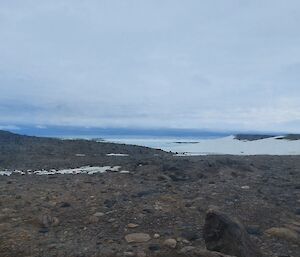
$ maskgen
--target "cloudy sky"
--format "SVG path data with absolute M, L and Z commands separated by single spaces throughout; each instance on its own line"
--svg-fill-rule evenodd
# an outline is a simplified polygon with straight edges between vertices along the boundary
M 249 1 L 237 0 L 97 0 L 0 0 L 0 126 L 17 126 L 27 124 L 40 126 L 55 125 L 68 125 L 110 127 L 180 128 L 262 130 L 300 132 L 300 0 L 253 0 Z

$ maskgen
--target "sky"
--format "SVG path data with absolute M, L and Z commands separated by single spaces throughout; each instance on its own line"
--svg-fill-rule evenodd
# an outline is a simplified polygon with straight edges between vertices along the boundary
M 0 0 L 0 128 L 16 128 L 23 125 L 33 125 L 41 128 L 52 125 L 103 127 L 177 128 L 300 132 L 300 0 L 254 0 L 250 1 L 234 0 L 126 0 Z

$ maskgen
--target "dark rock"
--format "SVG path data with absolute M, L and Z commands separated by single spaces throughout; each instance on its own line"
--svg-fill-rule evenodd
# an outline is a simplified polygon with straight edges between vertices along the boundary
M 143 213 L 152 214 L 154 211 L 152 209 L 146 208 L 144 210 L 143 208 Z
M 111 208 L 115 205 L 117 201 L 114 199 L 107 199 L 104 201 L 104 205 L 108 208 Z
M 177 173 L 170 174 L 169 176 L 172 180 L 173 181 L 175 182 L 186 181 L 190 179 L 190 177 L 180 172 L 175 172 Z
M 245 228 L 237 219 L 229 217 L 229 216 L 215 209 L 209 209 L 206 215 L 205 223 L 203 232 L 206 246 L 208 250 L 220 252 L 226 254 L 233 255 L 239 257 L 262 257 L 262 254 L 258 248 L 251 240 Z
M 44 234 L 49 232 L 49 229 L 46 227 L 42 227 L 39 229 L 39 233 L 40 233 Z
M 160 245 L 156 244 L 150 244 L 148 248 L 150 251 L 159 251 L 160 249 Z
M 182 237 L 189 241 L 194 241 L 200 238 L 200 236 L 196 231 L 186 230 L 188 231 L 183 231 L 181 234 Z
M 177 167 L 168 165 L 166 164 L 167 165 L 163 165 L 162 170 L 165 171 L 175 171 L 179 170 Z
M 60 207 L 62 208 L 66 208 L 71 206 L 71 204 L 67 202 L 62 202 L 64 203 L 61 203 Z
M 246 229 L 247 230 L 248 234 L 257 236 L 261 236 L 262 234 L 262 232 L 258 226 L 247 226 Z
M 148 191 L 142 191 L 137 193 L 136 196 L 136 197 L 140 197 L 138 198 L 143 197 L 150 195 L 154 193 L 154 191 L 150 190 L 146 190 Z
M 47 228 L 51 226 L 55 226 L 59 225 L 59 219 L 55 217 L 53 217 L 49 215 L 45 214 L 40 217 L 40 223 L 41 227 Z

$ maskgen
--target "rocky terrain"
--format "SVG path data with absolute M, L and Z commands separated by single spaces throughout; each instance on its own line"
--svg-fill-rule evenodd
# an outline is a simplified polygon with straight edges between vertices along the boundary
M 5 132 L 0 132 L 0 171 L 9 170 L 21 170 L 25 174 L 14 173 L 10 176 L 0 176 L 0 257 L 56 257 L 145 256 L 197 256 L 202 257 L 230 256 L 253 257 L 261 255 L 275 257 L 300 256 L 300 156 L 203 156 L 181 157 L 158 150 L 142 147 L 78 140 L 62 140 L 21 136 Z M 119 166 L 130 173 L 124 173 L 108 169 L 106 173 L 86 174 L 73 174 L 35 175 L 31 171 L 82 167 L 83 166 Z M 217 209 L 228 216 L 216 216 L 212 209 Z M 237 225 L 236 217 L 243 225 Z M 207 248 L 220 253 L 203 250 Z M 106 155 L 111 153 L 124 155 Z

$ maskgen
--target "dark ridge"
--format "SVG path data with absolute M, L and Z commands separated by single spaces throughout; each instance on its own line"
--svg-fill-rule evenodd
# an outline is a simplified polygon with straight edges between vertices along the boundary
M 252 141 L 264 139 L 274 137 L 278 135 L 267 135 L 251 134 L 237 134 L 236 136 L 235 134 L 235 139 L 239 140 Z
M 128 154 L 130 158 L 134 156 L 137 158 L 144 156 L 164 155 L 169 154 L 161 150 L 139 146 L 102 142 L 98 142 L 91 140 L 84 140 L 80 139 L 74 140 L 64 140 L 60 139 L 20 135 L 5 131 L 0 131 L 0 169 L 37 169 L 50 167 L 55 168 L 75 167 L 93 164 L 94 165 L 102 165 L 110 163 L 112 157 L 105 156 L 106 154 L 113 153 L 117 153 Z M 84 154 L 85 158 L 78 158 L 77 154 Z
M 287 134 L 287 135 L 280 137 L 276 138 L 279 140 L 289 140 L 293 141 L 296 140 L 300 140 L 300 134 Z

